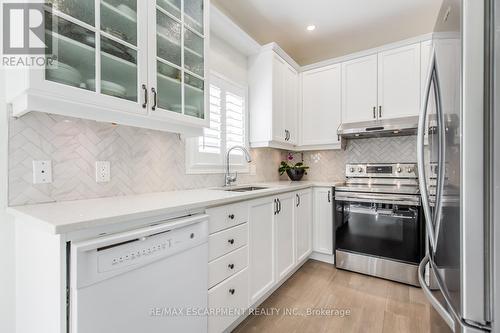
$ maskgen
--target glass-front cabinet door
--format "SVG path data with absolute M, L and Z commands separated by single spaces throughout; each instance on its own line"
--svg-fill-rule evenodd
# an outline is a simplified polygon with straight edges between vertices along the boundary
M 149 58 L 149 78 L 151 89 L 151 114 L 156 117 L 169 117 L 173 119 L 183 119 L 189 122 L 198 123 L 205 120 L 205 98 L 206 76 L 205 55 L 206 45 L 205 0 L 155 0 L 150 3 L 150 12 L 155 13 L 155 16 L 150 15 Z
M 66 97 L 77 96 L 81 98 L 88 95 L 81 91 L 93 92 L 95 96 L 93 103 L 138 112 L 147 113 L 146 92 L 142 85 L 147 83 L 147 5 L 143 0 L 46 0 L 45 25 L 46 37 L 49 47 L 48 54 L 55 55 L 57 60 L 51 65 L 47 66 L 44 74 L 49 86 L 53 83 L 59 84 L 55 88 Z M 72 91 L 66 88 L 73 87 Z

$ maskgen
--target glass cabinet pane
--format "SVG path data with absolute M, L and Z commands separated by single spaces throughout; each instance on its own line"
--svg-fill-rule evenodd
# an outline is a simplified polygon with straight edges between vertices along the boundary
M 101 93 L 107 95 L 134 101 L 138 101 L 137 55 L 137 51 L 117 42 L 101 36 Z M 95 86 L 95 80 L 91 80 L 87 83 L 90 87 Z
M 185 106 L 184 110 L 184 114 L 198 118 L 204 119 L 204 81 L 189 74 L 185 74 L 184 78 L 185 82 L 184 87 Z
M 137 0 L 101 0 L 100 10 L 101 12 L 101 30 L 121 40 L 129 43 L 133 45 L 137 45 Z
M 203 55 L 204 43 L 203 38 L 202 38 L 188 29 L 184 29 L 184 65 L 186 69 L 200 76 L 204 77 L 204 59 Z
M 72 86 L 90 90 L 95 90 L 86 84 L 87 80 L 95 79 L 95 33 L 85 28 L 46 12 L 46 17 L 45 21 L 47 45 L 50 45 L 47 54 L 56 54 L 58 60 L 51 66 L 47 66 L 45 73 L 46 79 L 52 81 Z
M 184 21 L 186 25 L 187 25 L 196 31 L 202 34 L 204 33 L 203 28 L 203 0 L 184 0 Z
M 157 61 L 157 74 L 158 96 L 158 107 L 162 109 L 168 110 L 179 113 L 182 113 L 181 79 L 181 71 L 178 69 L 161 62 L 162 61 Z
M 46 3 L 50 5 L 55 9 L 92 26 L 95 26 L 95 4 L 94 0 L 46 0 Z
M 181 25 L 173 19 L 158 10 L 157 11 L 157 56 L 181 67 Z
M 169 13 L 173 15 L 175 17 L 179 19 L 181 18 L 181 0 L 157 0 L 157 5 L 161 8 L 165 10 Z

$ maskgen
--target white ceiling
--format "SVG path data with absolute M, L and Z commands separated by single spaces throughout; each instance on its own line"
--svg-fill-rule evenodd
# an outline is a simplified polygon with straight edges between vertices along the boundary
M 261 44 L 276 42 L 291 56 L 300 64 L 304 65 L 396 41 L 426 33 L 431 32 L 441 4 L 442 0 L 283 0 L 211 0 L 215 5 L 251 36 Z M 312 32 L 306 31 L 306 26 L 311 24 L 316 25 L 316 30 Z

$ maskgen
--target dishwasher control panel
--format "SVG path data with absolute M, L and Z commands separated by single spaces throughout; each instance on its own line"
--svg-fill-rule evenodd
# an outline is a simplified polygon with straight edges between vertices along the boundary
M 134 265 L 142 264 L 168 256 L 183 249 L 191 246 L 199 241 L 200 234 L 197 225 L 192 225 L 180 229 L 170 230 L 125 241 L 112 245 L 103 247 L 96 250 L 97 254 L 97 265 L 98 273 L 102 273 Z

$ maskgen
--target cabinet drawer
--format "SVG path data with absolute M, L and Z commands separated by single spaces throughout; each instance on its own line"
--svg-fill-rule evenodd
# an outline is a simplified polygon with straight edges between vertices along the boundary
M 248 234 L 248 225 L 246 222 L 245 224 L 238 226 L 213 234 L 209 236 L 209 261 L 213 260 L 222 256 L 247 244 Z
M 212 289 L 208 293 L 208 303 L 210 309 L 224 309 L 235 315 L 231 316 L 225 314 L 221 315 L 213 315 L 208 317 L 208 333 L 218 333 L 222 332 L 230 326 L 238 317 L 244 313 L 248 306 L 248 269 L 245 269 Z
M 207 209 L 206 212 L 210 217 L 209 228 L 209 233 L 213 233 L 238 225 L 243 223 L 248 222 L 248 205 L 245 201 L 244 203 L 240 203 L 234 204 L 213 208 Z
M 248 248 L 249 247 L 245 246 L 241 248 L 217 259 L 213 261 L 209 265 L 209 288 L 211 288 L 222 281 L 242 270 L 247 267 L 248 263 Z

